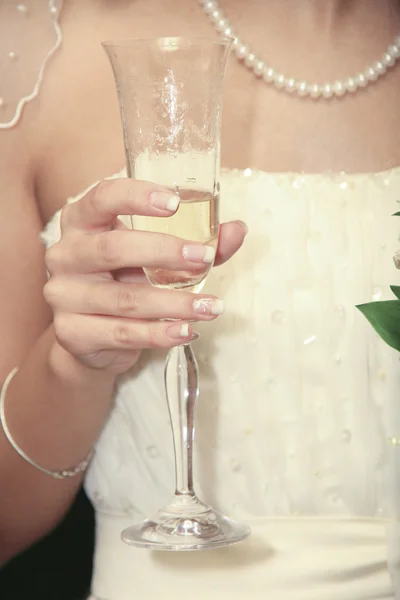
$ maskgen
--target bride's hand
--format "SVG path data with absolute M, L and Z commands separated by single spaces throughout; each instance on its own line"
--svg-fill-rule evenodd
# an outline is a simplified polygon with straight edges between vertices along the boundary
M 117 215 L 145 215 L 169 218 L 176 211 L 167 209 L 172 195 L 152 184 L 128 179 L 102 181 L 78 202 L 65 206 L 61 215 L 61 240 L 46 252 L 46 265 L 50 276 L 44 290 L 45 298 L 53 310 L 55 335 L 58 343 L 68 352 L 90 367 L 110 370 L 115 373 L 122 373 L 134 364 L 142 348 L 169 348 L 189 341 L 195 337 L 190 322 L 212 320 L 222 312 L 222 303 L 210 295 L 194 295 L 188 292 L 155 288 L 147 284 L 143 276 L 142 267 L 170 269 L 174 270 L 199 268 L 210 256 L 211 251 L 203 244 L 186 241 L 173 236 L 125 229 Z M 247 228 L 240 222 L 232 222 L 221 226 L 215 264 L 220 264 L 229 258 L 241 247 Z M 174 322 L 163 321 L 159 319 L 174 319 Z

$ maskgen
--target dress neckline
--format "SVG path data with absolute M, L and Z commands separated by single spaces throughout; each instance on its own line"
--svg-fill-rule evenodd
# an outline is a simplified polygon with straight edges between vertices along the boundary
M 365 181 L 369 181 L 375 184 L 379 187 L 387 187 L 395 180 L 400 179 L 400 165 L 385 170 L 370 172 L 361 172 L 349 173 L 344 171 L 336 172 L 328 172 L 314 173 L 290 171 L 274 172 L 270 172 L 263 170 L 249 167 L 244 169 L 223 167 L 220 173 L 225 176 L 233 176 L 238 179 L 249 180 L 257 179 L 263 181 L 280 185 L 287 184 L 297 189 L 309 185 L 317 185 L 336 184 L 343 188 L 352 187 L 358 183 Z M 101 180 L 93 182 L 78 194 L 67 199 L 67 203 L 74 201 L 82 197 Z M 126 176 L 126 166 L 121 169 L 103 179 L 112 179 Z
M 380 178 L 385 179 L 394 176 L 400 175 L 400 165 L 383 170 L 367 172 L 328 171 L 312 173 L 304 171 L 270 171 L 249 167 L 244 169 L 223 167 L 220 171 L 225 174 L 233 174 L 241 176 L 250 177 L 255 175 L 267 178 L 282 179 L 288 179 L 303 178 L 309 180 L 325 180 L 329 181 L 343 178 L 352 179 L 371 178 L 378 179 Z
M 268 171 L 261 169 L 249 167 L 243 169 L 239 168 L 221 167 L 221 173 L 229 175 L 230 174 L 247 177 L 251 177 L 255 175 L 270 178 L 282 179 L 286 178 L 290 179 L 295 178 L 313 179 L 334 180 L 342 178 L 354 179 L 365 178 L 385 178 L 400 175 L 400 165 L 383 170 L 367 172 L 328 171 L 312 173 L 304 171 Z M 126 166 L 121 169 L 108 177 L 108 178 L 120 176 L 126 172 Z

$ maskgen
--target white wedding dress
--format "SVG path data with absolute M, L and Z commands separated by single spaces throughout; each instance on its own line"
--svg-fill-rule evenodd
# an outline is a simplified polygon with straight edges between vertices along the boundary
M 389 285 L 399 280 L 391 257 L 399 247 L 399 219 L 391 216 L 398 208 L 400 197 L 400 168 L 383 173 L 362 175 L 274 175 L 252 170 L 222 172 L 222 219 L 244 219 L 251 229 L 243 248 L 228 264 L 213 271 L 205 289 L 225 299 L 228 313 L 200 327 L 202 336 L 195 346 L 201 372 L 201 388 L 196 437 L 196 486 L 201 497 L 225 513 L 252 525 L 252 537 L 235 547 L 202 553 L 156 553 L 130 548 L 120 541 L 121 529 L 152 514 L 170 498 L 174 485 L 172 441 L 163 386 L 163 355 L 149 352 L 119 386 L 113 411 L 98 443 L 85 485 L 97 512 L 97 533 L 92 592 L 97 600 L 169 600 L 184 596 L 196 600 L 400 600 L 400 368 L 398 355 L 381 341 L 354 305 L 391 296 Z M 62 36 L 59 22 L 62 0 L 36 0 L 30 6 L 11 0 L 0 4 L 0 47 L 2 87 L 0 130 L 17 125 L 24 105 L 38 95 L 47 63 L 60 46 Z M 48 246 L 60 238 L 58 213 L 42 234 Z
M 120 383 L 113 412 L 97 444 L 95 457 L 86 478 L 86 488 L 96 508 L 97 532 L 92 595 L 99 600 L 149 600 L 184 596 L 196 600 L 374 600 L 400 598 L 400 368 L 398 355 L 381 341 L 355 306 L 360 303 L 392 297 L 389 286 L 399 279 L 391 257 L 399 247 L 399 219 L 394 217 L 400 198 L 400 169 L 365 175 L 322 175 L 270 174 L 248 170 L 223 172 L 221 179 L 221 219 L 244 219 L 251 230 L 242 249 L 227 265 L 213 270 L 205 289 L 225 299 L 228 312 L 214 322 L 197 327 L 202 336 L 195 346 L 201 373 L 201 391 L 197 424 L 195 473 L 198 494 L 219 510 L 251 525 L 252 537 L 235 547 L 200 553 L 157 553 L 130 548 L 119 540 L 121 529 L 152 514 L 168 500 L 174 490 L 173 449 L 163 385 L 163 355 L 147 352 L 131 374 Z M 55 216 L 43 234 L 47 245 L 59 239 L 59 215 Z

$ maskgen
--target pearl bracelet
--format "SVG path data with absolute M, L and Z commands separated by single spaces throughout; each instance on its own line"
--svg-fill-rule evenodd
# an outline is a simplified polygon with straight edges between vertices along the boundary
M 93 455 L 93 450 L 91 450 L 86 458 L 75 467 L 71 469 L 65 469 L 61 471 L 52 471 L 41 466 L 31 459 L 18 445 L 13 438 L 6 423 L 5 414 L 5 399 L 7 390 L 10 383 L 17 372 L 18 368 L 14 368 L 6 378 L 0 393 L 0 421 L 6 437 L 8 441 L 15 451 L 28 463 L 40 471 L 57 479 L 63 479 L 75 476 L 85 471 L 87 468 Z

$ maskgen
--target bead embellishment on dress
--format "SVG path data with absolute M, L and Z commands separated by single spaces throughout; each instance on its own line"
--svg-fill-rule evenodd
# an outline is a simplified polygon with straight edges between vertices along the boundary
M 151 445 L 146 447 L 146 452 L 150 458 L 154 459 L 160 457 L 160 452 L 156 446 L 155 445 Z
M 382 381 L 384 381 L 386 378 L 386 371 L 382 368 L 377 371 L 377 377 Z
M 344 429 L 341 434 L 341 437 L 344 443 L 350 443 L 352 436 L 351 432 L 347 429 Z
M 377 177 L 377 181 L 376 182 L 377 186 L 383 189 L 389 186 L 390 184 L 390 179 L 387 177 L 383 177 L 385 178 L 380 177 L 378 172 L 378 174 L 375 176 Z
M 230 462 L 231 462 L 231 467 L 234 472 L 240 472 L 242 468 L 242 466 L 240 462 L 235 458 L 232 458 Z
M 26 5 L 22 4 L 18 4 L 16 8 L 20 13 L 25 15 L 28 14 L 28 9 Z
M 388 438 L 388 442 L 393 446 L 400 446 L 400 437 L 397 437 L 393 436 Z
M 342 304 L 338 304 L 335 306 L 335 310 L 338 315 L 342 317 L 346 316 L 345 315 L 345 308 Z
M 293 188 L 297 190 L 299 190 L 304 186 L 305 182 L 304 177 L 296 177 L 292 183 Z
M 271 321 L 276 324 L 281 325 L 287 322 L 287 318 L 284 312 L 280 310 L 277 310 L 273 312 L 271 316 Z

